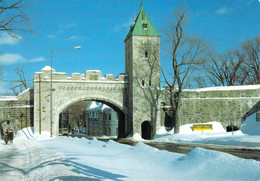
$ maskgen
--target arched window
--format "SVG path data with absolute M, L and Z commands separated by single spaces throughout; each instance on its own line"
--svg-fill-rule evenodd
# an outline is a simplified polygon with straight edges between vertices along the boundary
M 147 140 L 152 139 L 152 134 L 151 130 L 152 132 L 151 123 L 148 121 L 144 121 L 141 126 L 142 134 L 142 138 L 145 139 L 149 139 Z

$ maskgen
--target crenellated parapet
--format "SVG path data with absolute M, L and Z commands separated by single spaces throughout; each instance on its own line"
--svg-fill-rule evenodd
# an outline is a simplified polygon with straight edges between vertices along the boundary
M 55 69 L 52 69 L 52 80 L 55 81 L 74 81 L 72 82 L 79 81 L 111 81 L 124 82 L 128 82 L 128 75 L 124 74 L 120 74 L 116 77 L 112 74 L 106 74 L 105 77 L 102 77 L 102 72 L 99 70 L 86 70 L 84 74 L 77 73 L 73 73 L 69 76 L 68 77 L 66 73 L 58 72 L 56 72 Z M 42 72 L 36 72 L 34 75 L 34 81 L 39 81 L 39 77 L 41 77 L 41 81 L 50 81 L 51 69 L 51 67 L 47 66 L 40 71 Z

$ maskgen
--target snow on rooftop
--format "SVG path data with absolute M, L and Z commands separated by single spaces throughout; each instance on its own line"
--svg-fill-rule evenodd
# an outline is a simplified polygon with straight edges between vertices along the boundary
M 91 110 L 94 111 L 99 110 L 112 109 L 110 107 L 105 104 L 98 102 L 94 101 L 93 100 L 89 106 L 88 106 L 87 110 Z
M 40 71 L 51 71 L 51 68 L 50 66 L 46 66 Z M 52 72 L 53 70 L 55 73 L 55 69 L 52 68 Z
M 17 96 L 0 96 L 0 101 L 7 101 L 18 100 Z
M 236 90 L 247 90 L 260 89 L 260 85 L 259 84 L 257 85 L 249 85 L 233 86 L 227 86 L 215 87 L 211 87 L 196 89 L 185 89 L 182 91 L 194 91 L 198 92 L 209 91 L 221 91 Z

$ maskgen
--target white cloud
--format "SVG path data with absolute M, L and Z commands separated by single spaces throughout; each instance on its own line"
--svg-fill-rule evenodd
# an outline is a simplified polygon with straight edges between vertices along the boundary
M 225 6 L 221 8 L 216 11 L 217 14 L 219 15 L 223 15 L 228 14 L 232 12 L 232 8 L 229 8 Z
M 56 37 L 57 36 L 53 34 L 49 34 L 48 33 L 47 38 L 51 39 Z
M 125 23 L 123 23 L 114 27 L 114 31 L 117 32 L 121 30 L 123 28 L 130 28 L 130 26 L 132 22 L 131 20 Z
M 55 32 L 47 35 L 47 38 L 51 39 L 55 38 L 59 35 L 63 33 L 68 29 L 69 29 L 73 28 L 77 26 L 75 23 L 70 23 L 72 24 L 60 25 L 58 30 Z
M 76 25 L 75 23 L 69 23 L 71 24 L 61 25 L 60 28 L 64 29 L 62 28 L 66 29 L 69 29 L 77 26 Z
M 0 45 L 12 45 L 17 44 L 21 39 L 22 41 L 22 37 L 18 35 L 17 34 L 17 38 L 15 38 L 11 36 L 7 33 L 5 32 L 1 32 L 0 35 Z
M 5 53 L 1 55 L 0 56 L 0 63 L 4 65 L 8 65 L 20 62 L 34 62 L 45 61 L 47 60 L 43 57 L 40 57 L 32 59 L 26 59 L 22 56 L 19 54 L 11 54 Z
M 47 60 L 43 57 L 40 57 L 36 58 L 29 60 L 29 62 L 38 62 L 45 61 Z
M 23 60 L 23 57 L 21 55 L 17 54 L 10 54 L 4 53 L 6 54 L 0 55 L 0 63 L 2 63 L 4 65 L 9 65 Z
M 80 40 L 86 37 L 82 36 L 73 35 L 71 36 L 66 40 L 68 40 L 72 41 L 76 40 Z

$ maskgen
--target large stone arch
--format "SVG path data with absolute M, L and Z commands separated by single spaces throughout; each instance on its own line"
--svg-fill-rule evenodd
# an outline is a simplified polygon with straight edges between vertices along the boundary
M 103 95 L 82 95 L 69 100 L 65 102 L 61 105 L 59 107 L 57 110 L 57 112 L 61 112 L 62 111 L 71 105 L 78 102 L 87 100 L 88 101 L 97 101 L 102 102 L 107 104 L 112 105 L 119 109 L 120 110 L 125 114 L 127 114 L 128 111 L 123 104 L 124 103 L 117 101 L 119 100 L 111 99 Z
M 106 96 L 102 95 L 82 95 L 69 100 L 65 102 L 57 108 L 57 111 L 54 118 L 53 117 L 53 122 L 58 123 L 59 117 L 59 113 L 69 107 L 69 106 L 81 101 L 95 101 L 103 103 L 109 106 L 117 112 L 119 117 L 118 133 L 118 137 L 121 138 L 126 136 L 127 132 L 126 127 L 127 123 L 127 117 L 128 111 L 124 106 L 122 103 L 117 100 L 108 98 Z M 57 123 L 56 125 L 53 125 L 57 128 L 54 130 L 58 130 L 59 126 Z

